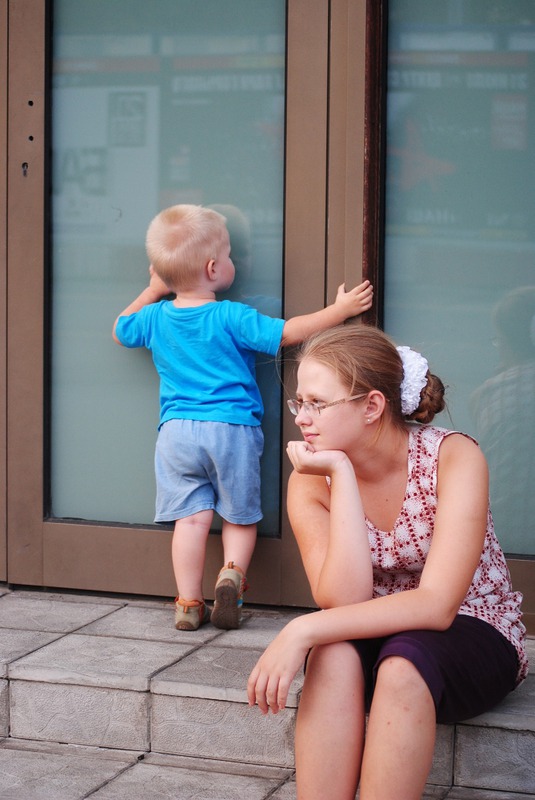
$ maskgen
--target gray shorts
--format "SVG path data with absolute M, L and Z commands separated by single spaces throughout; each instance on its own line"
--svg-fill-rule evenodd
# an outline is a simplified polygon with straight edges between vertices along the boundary
M 172 419 L 161 425 L 156 445 L 155 466 L 157 493 L 155 522 L 169 522 L 189 516 L 204 510 L 215 510 L 223 519 L 235 524 L 246 525 L 258 522 L 262 517 L 260 502 L 260 460 L 263 450 L 263 435 L 261 427 L 231 424 L 218 422 Z

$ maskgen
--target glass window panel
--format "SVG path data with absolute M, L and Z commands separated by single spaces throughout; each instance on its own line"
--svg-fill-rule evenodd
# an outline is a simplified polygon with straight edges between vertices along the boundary
M 148 352 L 122 350 L 110 339 L 114 317 L 145 287 L 149 272 L 143 241 L 149 221 L 163 207 L 182 202 L 220 206 L 228 218 L 237 279 L 227 296 L 249 303 L 271 316 L 281 316 L 282 276 L 283 162 L 285 59 L 285 0 L 107 0 L 55 0 L 53 10 L 52 173 L 51 460 L 52 516 L 145 524 L 153 521 L 154 503 L 153 453 L 158 419 L 158 381 Z M 258 375 L 265 402 L 263 483 L 264 535 L 279 531 L 280 390 L 274 364 L 263 358 Z
M 438 423 L 468 432 L 478 439 L 490 463 L 491 499 L 497 534 L 508 553 L 535 555 L 535 267 L 534 263 L 535 241 L 535 4 L 530 0 L 445 0 L 439 4 L 421 0 L 390 0 L 388 90 L 385 328 L 397 341 L 424 350 L 434 371 L 448 384 L 449 411 Z

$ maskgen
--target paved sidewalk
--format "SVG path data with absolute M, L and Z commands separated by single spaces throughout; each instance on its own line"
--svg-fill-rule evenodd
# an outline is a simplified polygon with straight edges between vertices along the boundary
M 248 608 L 240 631 L 219 631 L 209 624 L 193 634 L 174 630 L 172 601 L 77 593 L 15 589 L 0 584 L 0 800 L 221 800 L 241 798 L 248 800 L 295 800 L 293 757 L 293 727 L 303 674 L 295 678 L 287 711 L 267 718 L 247 706 L 245 688 L 248 674 L 265 646 L 298 611 Z M 442 776 L 450 776 L 450 767 L 438 758 L 433 779 L 424 800 L 521 800 L 532 795 L 516 792 L 445 788 Z
M 0 737 L 0 790 L 0 800 L 79 800 L 90 797 L 99 800 L 194 800 L 223 800 L 230 798 L 293 800 L 293 723 L 302 677 L 295 680 L 287 712 L 269 720 L 246 705 L 246 679 L 257 658 L 283 625 L 299 612 L 247 609 L 243 626 L 239 631 L 221 631 L 208 624 L 195 633 L 175 631 L 173 601 L 90 594 L 16 589 L 0 584 Z M 150 744 L 157 738 L 163 749 L 172 750 L 177 733 L 170 720 L 151 718 L 152 730 L 148 730 L 143 706 L 160 704 L 163 717 L 185 693 L 201 709 L 212 704 L 188 734 L 181 732 L 182 752 L 192 751 L 190 756 L 150 751 Z M 218 727 L 210 717 L 218 700 L 243 713 L 249 726 Z M 200 754 L 203 748 L 217 758 Z M 112 697 L 112 705 L 98 705 Z M 43 714 L 43 707 L 51 709 L 48 717 Z M 251 727 L 260 733 L 251 735 Z

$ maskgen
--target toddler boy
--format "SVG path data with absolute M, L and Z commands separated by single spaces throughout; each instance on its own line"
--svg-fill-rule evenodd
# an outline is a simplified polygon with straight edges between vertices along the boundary
M 175 604 L 175 628 L 192 631 L 210 619 L 217 628 L 230 629 L 239 627 L 242 598 L 246 583 L 246 575 L 256 542 L 256 525 L 262 516 L 260 504 L 260 459 L 263 448 L 262 419 L 263 405 L 255 377 L 255 355 L 260 352 L 275 357 L 280 347 L 297 344 L 316 332 L 338 324 L 371 308 L 373 290 L 368 280 L 348 292 L 340 285 L 335 302 L 323 310 L 285 320 L 264 316 L 250 306 L 228 300 L 216 301 L 216 295 L 229 289 L 235 276 L 225 218 L 213 209 L 191 205 L 176 205 L 159 212 L 148 228 L 146 243 L 150 264 L 150 284 L 119 316 L 114 324 L 113 339 L 127 347 L 148 347 L 160 378 L 160 418 L 155 460 L 157 491 L 155 522 L 173 522 L 172 559 L 178 594 Z M 202 587 L 206 548 L 214 511 L 221 515 L 224 565 L 216 581 L 214 606 L 210 614 L 204 602 Z M 162 299 L 173 293 L 174 300 Z

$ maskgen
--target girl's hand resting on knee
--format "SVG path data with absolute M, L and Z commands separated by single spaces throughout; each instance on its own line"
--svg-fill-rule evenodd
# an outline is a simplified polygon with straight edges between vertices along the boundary
M 247 693 L 250 706 L 258 705 L 263 714 L 267 714 L 270 710 L 275 714 L 286 707 L 288 693 L 292 682 L 297 672 L 304 662 L 310 647 L 304 635 L 304 625 L 305 617 L 299 617 L 286 625 L 265 651 L 252 671 L 247 684 Z

